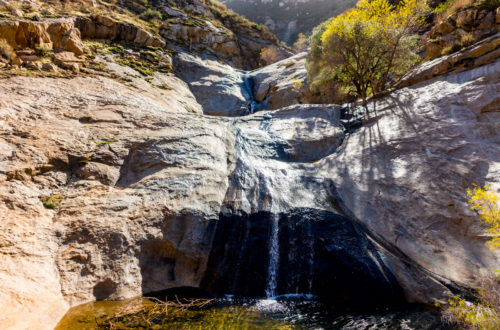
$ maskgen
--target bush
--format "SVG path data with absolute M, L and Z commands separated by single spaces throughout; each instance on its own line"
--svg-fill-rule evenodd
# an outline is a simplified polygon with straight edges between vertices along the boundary
M 153 10 L 149 8 L 143 13 L 143 17 L 148 20 L 151 20 L 156 19 L 160 20 L 162 19 L 162 15 L 159 11 Z
M 39 45 L 35 45 L 35 54 L 38 56 L 44 57 L 48 57 L 53 55 L 53 51 L 51 48 L 44 46 Z
M 0 57 L 2 57 L 9 61 L 11 61 L 16 58 L 16 55 L 13 48 L 12 47 L 5 39 L 0 39 Z
M 269 65 L 276 62 L 278 58 L 280 52 L 278 48 L 274 47 L 270 47 L 268 48 L 263 48 L 260 53 L 260 58 L 264 65 Z
M 490 330 L 500 329 L 500 290 L 500 278 L 492 273 L 490 274 L 481 276 L 480 281 L 480 285 L 475 294 L 475 302 L 471 302 L 457 295 L 454 296 L 448 300 L 449 307 L 442 313 L 442 318 L 445 323 L 457 325 L 464 329 L 492 329 Z
M 302 52 L 307 51 L 307 50 L 309 46 L 309 39 L 305 34 L 301 33 L 299 33 L 297 41 L 293 44 L 293 46 L 297 51 Z
M 463 328 L 470 329 L 500 329 L 500 271 L 495 269 L 494 273 L 490 273 L 479 278 L 479 286 L 476 290 L 475 297 L 475 302 L 469 302 L 457 295 L 449 299 L 449 306 L 443 313 L 443 320 L 453 324 L 457 324 Z M 472 190 L 468 189 L 467 194 L 471 208 L 477 212 L 479 216 L 490 228 L 486 231 L 494 237 L 488 243 L 491 249 L 500 249 L 500 209 L 498 206 L 499 197 L 496 192 L 492 191 L 490 185 L 483 188 L 475 186 Z

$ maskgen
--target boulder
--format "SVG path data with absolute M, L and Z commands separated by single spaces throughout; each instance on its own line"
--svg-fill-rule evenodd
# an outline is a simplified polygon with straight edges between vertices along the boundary
M 78 29 L 75 28 L 73 19 L 48 19 L 37 22 L 33 21 L 0 21 L 0 33 L 14 49 L 20 49 L 29 48 L 33 49 L 37 46 L 46 47 L 50 49 L 62 49 L 73 52 L 77 55 L 83 54 L 83 46 Z
M 457 27 L 461 28 L 467 31 L 471 31 L 471 29 L 475 26 L 477 17 L 479 12 L 478 9 L 472 8 L 466 10 L 458 12 L 456 19 L 456 23 Z
M 76 57 L 73 52 L 59 52 L 55 54 L 54 59 L 54 63 L 55 63 L 61 67 L 67 69 L 73 70 L 75 71 L 79 71 L 79 66 L 85 62 L 85 60 L 81 58 Z
M 430 32 L 430 37 L 434 39 L 438 37 L 438 36 L 442 36 L 452 32 L 456 29 L 455 28 L 452 24 L 447 21 L 438 24 L 433 27 Z
M 40 68 L 44 71 L 51 72 L 56 72 L 57 70 L 57 66 L 53 65 L 55 64 L 49 63 L 43 63 L 42 67 Z
M 129 24 L 120 23 L 115 21 L 109 17 L 101 15 L 96 15 L 89 17 L 76 17 L 76 25 L 81 32 L 83 38 L 112 40 L 132 42 L 140 46 L 165 47 L 165 42 L 155 37 L 150 33 L 140 27 Z

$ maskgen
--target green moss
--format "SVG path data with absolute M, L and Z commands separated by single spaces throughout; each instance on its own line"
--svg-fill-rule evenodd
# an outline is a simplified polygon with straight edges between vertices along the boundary
M 154 73 L 154 71 L 151 67 L 150 63 L 131 57 L 119 57 L 115 58 L 115 60 L 118 64 L 131 67 L 132 68 L 139 72 L 144 76 L 152 76 Z
M 149 8 L 143 13 L 143 17 L 147 20 L 150 21 L 154 19 L 160 20 L 162 19 L 162 15 L 159 11 L 153 10 Z
M 53 194 L 48 197 L 46 197 L 42 198 L 42 203 L 46 209 L 53 209 L 57 208 L 57 207 L 63 199 L 63 196 L 59 193 L 55 193 L 57 194 Z

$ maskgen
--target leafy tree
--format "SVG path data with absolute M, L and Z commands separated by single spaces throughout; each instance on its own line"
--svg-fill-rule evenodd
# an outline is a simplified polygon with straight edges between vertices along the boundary
M 356 7 L 324 23 L 314 30 L 311 39 L 311 48 L 308 60 L 308 68 L 313 80 L 325 81 L 327 76 L 341 84 L 347 92 L 353 91 L 364 100 L 371 93 L 381 92 L 390 79 L 399 77 L 406 73 L 420 59 L 413 51 L 417 45 L 417 39 L 412 33 L 423 21 L 423 16 L 429 9 L 426 0 L 403 0 L 397 5 L 391 5 L 388 0 L 360 0 Z

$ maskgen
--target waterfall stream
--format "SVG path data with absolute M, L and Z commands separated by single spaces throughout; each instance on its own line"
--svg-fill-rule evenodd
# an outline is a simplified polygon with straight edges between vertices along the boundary
M 269 257 L 268 274 L 266 287 L 265 291 L 266 293 L 266 297 L 269 298 L 276 296 L 277 283 L 278 279 L 279 255 L 279 217 L 273 214 L 271 224 L 271 232 L 269 246 Z

